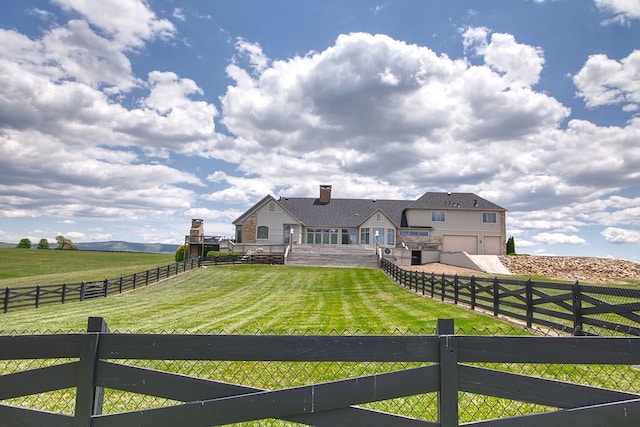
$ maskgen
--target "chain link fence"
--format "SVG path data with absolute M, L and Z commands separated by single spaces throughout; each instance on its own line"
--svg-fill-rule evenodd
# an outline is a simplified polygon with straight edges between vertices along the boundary
M 244 362 L 173 360 L 167 361 L 145 360 L 120 360 L 122 364 L 233 384 L 256 390 L 274 390 L 421 367 L 431 363 L 347 362 Z M 568 365 L 505 363 L 496 364 L 474 364 L 474 366 L 530 376 L 634 393 L 640 393 L 640 370 L 636 366 L 616 365 Z M 464 392 L 459 392 L 459 415 L 461 423 L 542 412 L 558 409 Z M 436 392 L 362 405 L 367 408 L 414 418 L 437 422 L 438 400 Z M 63 390 L 17 398 L 0 400 L 0 404 L 36 409 L 73 415 L 76 395 L 75 387 Z M 107 414 L 168 406 L 182 403 L 165 399 L 106 389 L 104 396 L 103 414 Z M 269 331 L 214 331 L 206 334 L 297 335 L 436 335 L 436 330 L 395 330 L 365 331 L 361 330 L 329 331 L 313 330 Z M 67 359 L 48 359 L 44 360 L 20 360 L 0 361 L 0 376 L 74 361 Z M 456 335 L 480 335 L 493 336 L 516 335 L 557 335 L 557 331 L 528 330 L 515 326 L 494 329 L 456 330 Z M 235 425 L 268 426 L 293 426 L 301 424 L 272 419 Z M 0 331 L 0 335 L 18 335 L 63 333 L 59 331 Z M 136 333 L 186 333 L 183 331 L 136 331 Z M 191 331 L 190 334 L 204 334 L 202 331 Z M 124 334 L 133 331 L 119 331 Z

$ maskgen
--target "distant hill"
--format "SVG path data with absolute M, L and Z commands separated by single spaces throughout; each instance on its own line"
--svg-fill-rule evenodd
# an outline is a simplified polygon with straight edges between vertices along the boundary
M 136 243 L 121 241 L 110 241 L 106 242 L 97 242 L 75 243 L 79 250 L 88 251 L 121 252 L 136 252 L 159 253 L 175 253 L 179 245 L 171 244 L 149 243 Z M 0 242 L 0 248 L 15 248 L 18 243 L 12 243 Z M 55 249 L 56 245 L 55 241 L 50 242 L 50 248 Z M 33 246 L 34 250 L 37 246 L 37 242 Z
M 149 243 L 136 243 L 121 241 L 110 241 L 106 242 L 96 242 L 76 243 L 79 250 L 90 251 L 103 251 L 136 252 L 163 253 L 175 253 L 179 245 L 171 244 Z

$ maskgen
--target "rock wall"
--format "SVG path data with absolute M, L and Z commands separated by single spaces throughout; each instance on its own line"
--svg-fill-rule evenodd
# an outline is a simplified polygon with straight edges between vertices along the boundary
M 587 283 L 624 283 L 630 280 L 640 281 L 640 264 L 624 260 L 589 257 L 545 256 L 501 256 L 500 260 L 509 270 L 512 274 L 530 276 L 545 276 L 562 280 L 577 281 Z

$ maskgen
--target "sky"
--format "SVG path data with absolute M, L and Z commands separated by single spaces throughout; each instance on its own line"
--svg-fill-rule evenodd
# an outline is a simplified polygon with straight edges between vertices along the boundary
M 517 253 L 625 258 L 640 263 L 640 0 L 468 0 L 320 1 L 25 0 L 0 2 L 0 242 L 18 242 L 21 238 L 54 240 L 60 233 L 75 243 L 112 240 L 182 244 L 193 218 L 203 218 L 206 235 L 234 236 L 232 221 L 264 196 L 317 197 L 320 185 L 332 185 L 334 198 L 415 199 L 427 191 L 473 192 L 507 209 L 507 236 L 514 236 Z

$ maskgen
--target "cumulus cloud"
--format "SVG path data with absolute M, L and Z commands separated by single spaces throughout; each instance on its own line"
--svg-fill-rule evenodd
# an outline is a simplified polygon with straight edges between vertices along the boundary
M 158 19 L 154 12 L 141 0 L 103 0 L 98 2 L 81 0 L 52 0 L 66 10 L 73 11 L 79 14 L 89 23 L 98 28 L 120 45 L 126 48 L 141 48 L 145 42 L 157 38 L 171 38 L 175 33 L 175 28 L 171 22 L 165 19 Z
M 541 233 L 534 236 L 533 240 L 539 243 L 553 245 L 567 244 L 572 245 L 582 245 L 587 244 L 586 240 L 581 237 L 574 235 L 569 235 L 561 233 Z
M 623 104 L 625 109 L 631 111 L 637 110 L 640 103 L 640 50 L 634 50 L 631 54 L 620 60 L 611 59 L 605 55 L 601 54 L 591 55 L 582 68 L 573 78 L 574 83 L 578 89 L 577 96 L 583 98 L 587 106 L 593 108 L 605 105 Z
M 630 21 L 636 19 L 640 19 L 640 3 L 633 0 L 595 0 L 595 3 L 598 8 L 603 11 L 614 15 L 613 17 L 602 22 L 606 25 L 615 23 L 627 26 L 630 25 Z
M 614 227 L 609 227 L 604 230 L 601 233 L 608 242 L 616 244 L 640 244 L 640 231 L 636 230 L 631 230 Z

